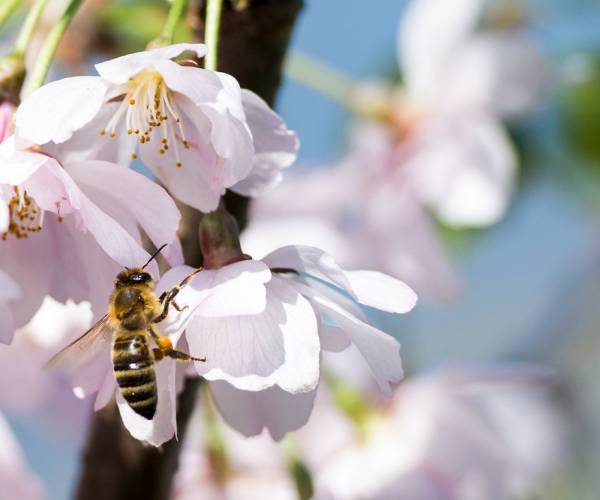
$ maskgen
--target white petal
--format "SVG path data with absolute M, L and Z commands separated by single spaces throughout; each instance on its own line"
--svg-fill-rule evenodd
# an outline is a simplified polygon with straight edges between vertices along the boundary
M 417 99 L 429 101 L 443 91 L 442 83 L 456 51 L 466 40 L 475 26 L 482 8 L 483 0 L 454 0 L 450 2 L 435 0 L 413 0 L 407 8 L 403 16 L 399 31 L 398 48 L 403 75 L 410 94 Z
M 38 169 L 49 164 L 54 164 L 58 165 L 55 160 L 44 155 L 27 151 L 20 151 L 15 149 L 15 138 L 12 136 L 0 144 L 0 184 L 20 185 L 30 178 Z
M 105 376 L 99 388 L 94 404 L 94 411 L 97 411 L 106 406 L 115 395 L 115 391 L 117 388 L 113 370 L 112 369 L 107 371 Z
M 68 377 L 72 386 L 74 394 L 80 399 L 84 399 L 97 392 L 104 386 L 106 378 L 112 375 L 112 366 L 110 357 L 111 349 L 111 342 L 107 341 L 98 346 L 98 350 L 93 356 L 87 353 L 82 354 L 79 361 L 79 365 L 69 369 Z
M 150 50 L 129 54 L 101 63 L 95 65 L 96 70 L 103 79 L 115 84 L 121 84 L 127 82 L 128 79 L 142 70 L 151 66 L 153 62 L 158 62 L 171 59 L 186 51 L 190 51 L 195 52 L 198 57 L 203 57 L 206 52 L 206 46 L 202 44 L 198 44 L 181 43 Z
M 176 363 L 171 359 L 167 358 L 155 365 L 158 394 L 157 410 L 153 419 L 149 420 L 134 412 L 125 401 L 119 392 L 117 396 L 117 404 L 124 424 L 133 437 L 141 441 L 145 441 L 154 446 L 159 446 L 176 435 Z
M 196 363 L 197 372 L 209 380 L 225 380 L 242 390 L 257 391 L 276 385 L 291 393 L 307 392 L 315 388 L 319 378 L 319 355 L 320 347 L 316 317 L 310 304 L 306 299 L 283 280 L 273 278 L 267 285 L 267 304 L 265 310 L 259 314 L 245 316 L 214 318 L 195 316 L 187 328 L 186 336 L 192 353 L 206 355 L 206 363 Z
M 282 119 L 258 96 L 249 90 L 242 89 L 242 99 L 248 125 L 252 134 L 255 153 L 252 170 L 249 176 L 232 187 L 234 191 L 247 196 L 259 196 L 279 183 L 282 178 L 281 170 L 289 166 L 295 161 L 299 144 L 296 134 L 287 128 Z
M 201 68 L 180 65 L 170 60 L 157 61 L 153 64 L 154 68 L 160 73 L 169 89 L 183 95 L 190 100 L 192 104 L 197 106 L 204 103 L 215 103 L 219 99 L 219 95 L 224 92 L 222 83 L 217 73 Z
M 88 124 L 98 113 L 103 103 L 107 88 L 100 78 L 89 76 L 78 76 L 55 81 L 43 86 L 28 97 L 18 108 L 16 114 L 16 133 L 19 144 L 26 146 L 33 144 L 41 145 L 51 141 L 57 143 L 61 143 L 71 138 L 74 132 Z
M 263 260 L 271 267 L 288 267 L 312 275 L 330 282 L 345 290 L 359 303 L 391 312 L 404 313 L 410 311 L 415 305 L 417 298 L 416 294 L 405 284 L 401 281 L 381 273 L 370 271 L 345 271 L 340 268 L 331 256 L 318 248 L 299 246 L 287 246 L 279 249 L 266 256 Z
M 358 302 L 387 312 L 406 313 L 413 309 L 417 301 L 417 295 L 410 287 L 401 281 L 379 272 L 359 270 L 357 271 L 346 271 L 345 275 L 350 283 L 352 291 Z
M 266 428 L 274 440 L 281 440 L 286 433 L 298 429 L 307 422 L 313 407 L 316 390 L 301 394 L 289 394 L 278 387 L 274 387 L 258 392 L 241 391 L 224 381 L 214 381 L 210 383 L 211 392 L 217 407 L 227 423 L 247 437 L 260 434 Z
M 185 312 L 172 312 L 161 326 L 162 330 L 171 334 L 180 333 L 194 316 L 200 316 L 212 318 L 260 314 L 266 308 L 266 294 L 265 283 L 271 279 L 271 273 L 265 264 L 259 261 L 245 260 L 224 267 L 218 270 L 203 270 L 177 295 L 177 302 L 180 307 L 186 307 Z M 188 266 L 181 266 L 170 270 L 162 277 L 156 289 L 159 293 L 179 283 L 194 270 Z
M 333 302 L 319 296 L 315 296 L 311 299 L 318 307 L 319 312 L 324 313 L 341 326 L 343 330 L 356 346 L 369 366 L 380 388 L 385 395 L 391 396 L 392 392 L 390 383 L 398 382 L 403 378 L 403 373 L 400 355 L 400 344 L 391 336 L 363 322 Z
M 504 215 L 509 202 L 515 180 L 517 164 L 516 156 L 506 134 L 496 119 L 488 115 L 482 114 L 454 120 L 449 117 L 421 148 L 419 153 L 411 163 L 410 168 L 415 172 L 420 196 L 442 220 L 448 224 L 458 226 L 483 226 L 495 223 Z
M 164 189 L 144 176 L 133 171 L 108 162 L 94 161 L 87 161 L 65 167 L 77 183 L 87 194 L 95 199 L 100 197 L 123 214 L 130 214 L 143 229 L 157 247 L 167 244 L 173 245 L 177 237 L 176 233 L 179 225 L 180 214 L 175 204 Z M 170 246 L 163 250 L 163 254 L 173 266 L 180 263 L 170 258 Z M 175 244 L 175 251 L 180 248 Z M 176 251 L 172 257 L 178 256 Z
M 530 40 L 516 34 L 511 33 L 495 35 L 478 35 L 456 55 L 451 76 L 447 84 L 447 94 L 445 107 L 458 112 L 464 112 L 466 108 L 483 108 L 503 116 L 517 116 L 532 109 L 541 96 L 545 85 L 545 77 L 544 62 L 540 53 Z
M 345 350 L 351 345 L 351 341 L 347 335 L 344 332 L 342 328 L 336 325 L 331 325 L 324 322 L 323 318 L 319 317 L 319 337 L 322 351 L 336 352 L 340 352 Z

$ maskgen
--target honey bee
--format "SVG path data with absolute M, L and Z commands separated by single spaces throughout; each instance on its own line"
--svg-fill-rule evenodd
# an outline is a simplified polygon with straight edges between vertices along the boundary
M 202 268 L 196 269 L 177 285 L 157 297 L 154 291 L 155 282 L 145 268 L 160 252 L 167 245 L 162 245 L 142 267 L 124 270 L 117 275 L 114 289 L 110 297 L 108 312 L 84 334 L 66 347 L 49 360 L 45 367 L 68 366 L 72 367 L 83 366 L 108 342 L 112 340 L 112 362 L 114 375 L 121 394 L 132 410 L 150 421 L 155 415 L 158 399 L 156 379 L 154 368 L 155 363 L 166 357 L 185 362 L 196 361 L 205 362 L 206 358 L 195 358 L 184 352 L 174 349 L 171 340 L 157 332 L 154 325 L 164 320 L 167 316 L 171 305 L 178 311 L 183 311 L 187 306 L 180 308 L 174 300 L 181 289 L 187 285 Z M 151 348 L 152 341 L 157 347 Z

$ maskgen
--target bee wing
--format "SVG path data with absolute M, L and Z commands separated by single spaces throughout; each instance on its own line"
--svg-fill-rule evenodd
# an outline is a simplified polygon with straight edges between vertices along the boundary
M 100 351 L 106 348 L 105 344 L 112 339 L 113 330 L 107 314 L 98 321 L 87 331 L 56 354 L 45 364 L 44 368 L 49 369 L 60 367 L 69 368 L 74 368 L 86 364 Z

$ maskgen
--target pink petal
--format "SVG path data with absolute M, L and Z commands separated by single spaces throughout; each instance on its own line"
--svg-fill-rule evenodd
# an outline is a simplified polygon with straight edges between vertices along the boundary
M 175 260 L 171 259 L 171 248 L 180 249 L 175 243 L 180 219 L 180 214 L 175 204 L 164 189 L 142 175 L 135 172 L 107 162 L 93 161 L 87 161 L 65 167 L 73 177 L 79 186 L 90 196 L 96 200 L 100 199 L 123 214 L 129 214 L 143 229 L 157 247 L 167 243 L 171 246 L 163 250 L 163 254 L 173 266 L 181 263 L 181 255 L 174 254 Z
M 11 277 L 4 272 L 5 271 L 0 270 L 0 302 L 7 302 L 14 301 L 22 297 L 22 293 L 21 289 L 19 286 Z
M 225 420 L 234 428 L 247 437 L 260 434 L 266 428 L 274 440 L 281 440 L 286 433 L 297 429 L 306 423 L 312 410 L 316 390 L 301 394 L 289 394 L 278 387 L 274 387 L 258 392 L 241 391 L 224 381 L 212 381 L 210 385 L 212 395 L 219 411 Z
M 0 344 L 6 344 L 8 345 L 12 343 L 15 331 L 16 326 L 13 317 L 12 309 L 10 305 L 2 302 L 0 302 Z
M 0 233 L 4 232 L 8 229 L 10 221 L 10 217 L 7 200 L 6 201 L 0 193 Z
M 37 170 L 51 164 L 57 164 L 56 160 L 37 153 L 16 150 L 14 135 L 0 144 L 0 184 L 20 185 L 30 178 Z

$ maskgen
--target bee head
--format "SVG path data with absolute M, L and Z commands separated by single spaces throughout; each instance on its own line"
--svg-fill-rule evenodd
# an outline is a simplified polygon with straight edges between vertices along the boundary
M 128 286 L 144 284 L 150 286 L 153 282 L 151 275 L 140 268 L 136 268 L 130 269 L 126 268 L 125 270 L 121 272 L 117 275 L 116 284 L 117 287 L 122 286 Z

